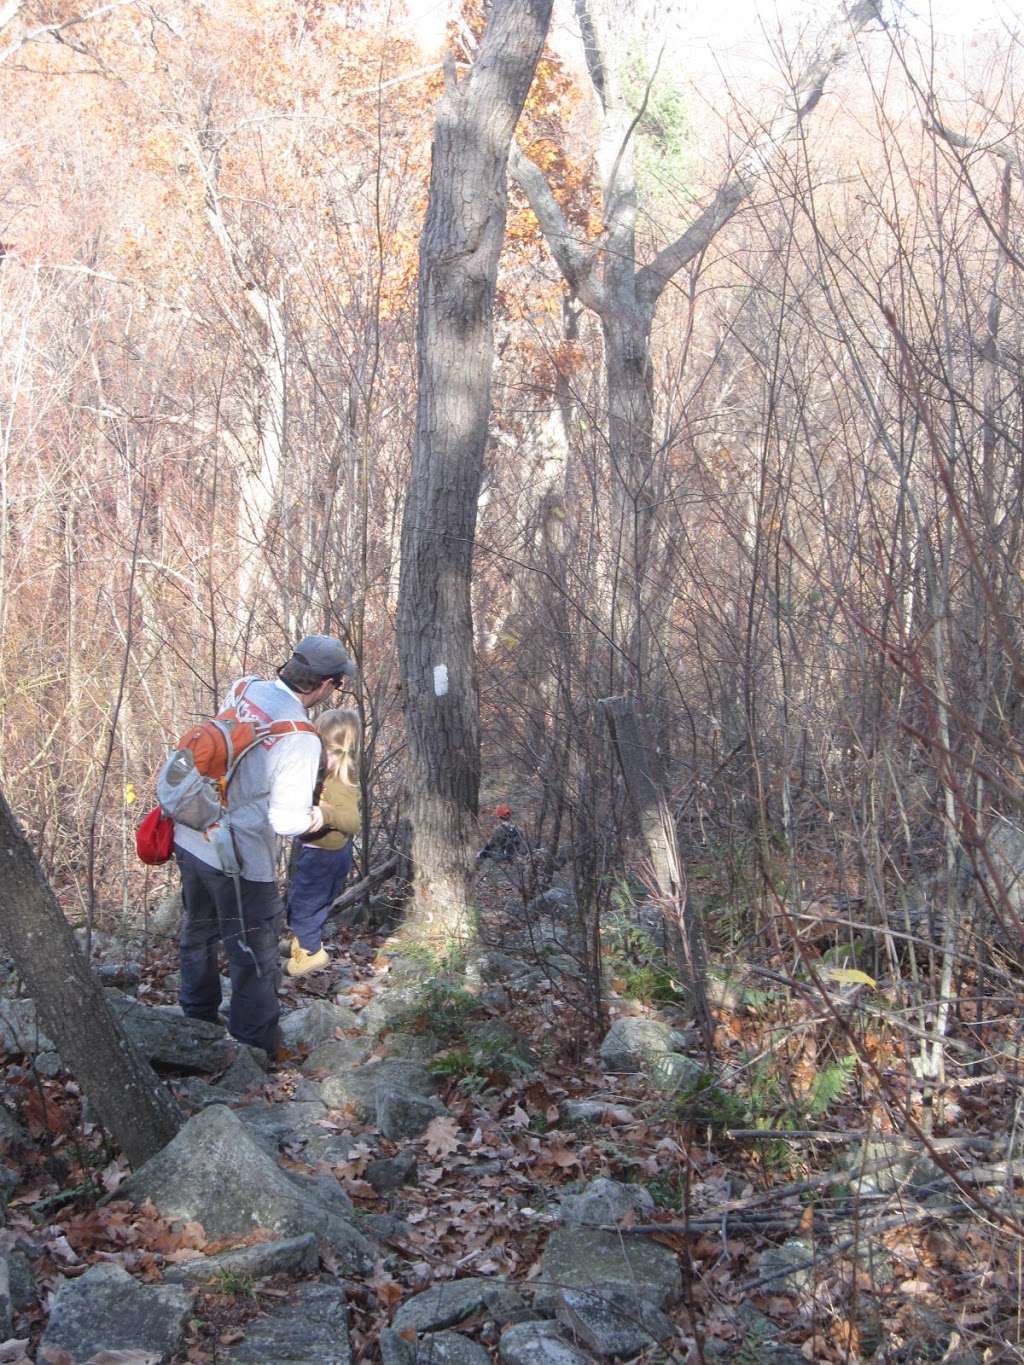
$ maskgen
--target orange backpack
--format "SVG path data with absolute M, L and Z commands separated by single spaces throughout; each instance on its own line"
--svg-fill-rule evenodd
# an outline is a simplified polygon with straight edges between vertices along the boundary
M 227 816 L 227 787 L 241 759 L 256 745 L 270 737 L 291 733 L 318 733 L 309 721 L 284 720 L 258 723 L 239 714 L 239 707 L 249 686 L 259 679 L 247 677 L 236 684 L 233 702 L 213 718 L 199 722 L 183 735 L 177 747 L 166 759 L 157 776 L 157 798 L 164 815 L 173 821 L 205 833 Z

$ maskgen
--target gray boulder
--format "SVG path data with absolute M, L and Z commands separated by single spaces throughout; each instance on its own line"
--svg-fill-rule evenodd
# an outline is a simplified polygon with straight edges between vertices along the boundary
M 416 1034 L 396 1032 L 388 1035 L 385 1044 L 387 1055 L 392 1058 L 424 1063 L 429 1062 L 445 1045 L 431 1033 Z
M 180 888 L 162 897 L 149 919 L 149 929 L 155 936 L 173 938 L 179 935 L 182 913 L 182 900 Z
M 499 1353 L 502 1365 L 589 1365 L 593 1358 L 566 1341 L 557 1321 L 521 1322 L 506 1329 L 500 1338 Z
M 223 1090 L 199 1076 L 190 1075 L 176 1078 L 170 1087 L 187 1113 L 214 1104 L 225 1104 L 230 1097 L 230 1093 Z
M 527 908 L 531 915 L 563 920 L 577 913 L 578 907 L 574 894 L 566 888 L 550 888 L 532 899 Z
M 388 1213 L 382 1214 L 369 1214 L 363 1221 L 363 1226 L 367 1233 L 383 1242 L 394 1242 L 407 1244 L 413 1232 L 411 1225 L 395 1215 Z
M 310 1174 L 290 1170 L 285 1173 L 305 1196 L 315 1201 L 336 1214 L 346 1222 L 355 1224 L 355 1211 L 351 1201 L 337 1179 L 332 1174 Z
M 136 1047 L 152 1062 L 180 1070 L 206 1073 L 224 1071 L 235 1060 L 237 1044 L 221 1025 L 186 1017 L 175 1007 L 151 1007 L 143 1005 L 114 988 L 108 988 L 104 993 L 109 1006 Z
M 164 1281 L 174 1283 L 206 1283 L 220 1275 L 229 1275 L 254 1281 L 267 1276 L 280 1273 L 301 1274 L 315 1272 L 319 1266 L 319 1255 L 315 1238 L 312 1233 L 299 1237 L 277 1241 L 268 1241 L 166 1266 L 163 1273 Z
M 24 1312 L 37 1300 L 38 1293 L 30 1260 L 23 1250 L 14 1247 L 7 1252 L 9 1290 L 11 1305 L 15 1313 Z
M 267 1081 L 268 1055 L 260 1049 L 239 1043 L 235 1058 L 225 1073 L 219 1077 L 216 1083 L 218 1089 L 233 1094 L 239 1095 L 260 1087 Z
M 142 978 L 142 966 L 135 961 L 100 961 L 93 964 L 93 972 L 103 986 L 123 988 L 137 986 Z
M 140 1204 L 149 1198 L 164 1217 L 201 1222 L 209 1240 L 242 1239 L 260 1228 L 279 1237 L 295 1237 L 310 1232 L 329 1241 L 353 1270 L 363 1273 L 373 1268 L 373 1251 L 368 1241 L 335 1211 L 285 1173 L 231 1110 L 224 1106 L 209 1106 L 187 1122 L 171 1142 L 118 1188 L 117 1197 Z
M 699 1086 L 709 1081 L 709 1074 L 703 1066 L 689 1057 L 676 1053 L 667 1053 L 657 1058 L 649 1067 L 649 1073 L 652 1081 L 660 1089 L 670 1094 L 685 1094 L 693 1091 Z
M 352 1358 L 348 1341 L 347 1312 L 344 1290 L 336 1284 L 305 1283 L 292 1287 L 288 1300 L 274 1306 L 261 1316 L 245 1324 L 245 1340 L 227 1348 L 218 1348 L 217 1359 L 223 1365 L 267 1365 L 290 1362 L 306 1365 L 351 1365 Z
M 353 1148 L 361 1145 L 361 1138 L 320 1128 L 316 1133 L 307 1136 L 301 1146 L 301 1158 L 312 1165 L 337 1165 L 349 1160 Z
M 675 1325 L 658 1309 L 644 1298 L 626 1287 L 606 1286 L 598 1289 L 568 1289 L 562 1292 L 558 1315 L 575 1337 L 600 1357 L 619 1356 L 632 1356 L 661 1344 L 675 1336 Z
M 480 1004 L 491 1010 L 502 1012 L 509 1008 L 511 1001 L 511 997 L 506 989 L 502 986 L 495 985 L 488 987 L 479 993 Z
M 31 1141 L 27 1133 L 14 1115 L 4 1106 L 0 1104 L 0 1153 L 10 1152 L 17 1153 L 32 1145 Z
M 330 1074 L 349 1071 L 365 1062 L 370 1049 L 365 1041 L 347 1038 L 337 1039 L 332 1038 L 318 1044 L 308 1055 L 301 1067 L 302 1072 L 307 1075 L 323 1072 Z
M 393 1157 L 376 1159 L 368 1163 L 363 1176 L 377 1193 L 387 1193 L 407 1184 L 415 1184 L 418 1176 L 417 1161 L 413 1152 L 403 1151 Z
M 422 1134 L 434 1118 L 447 1113 L 447 1109 L 435 1096 L 410 1093 L 404 1090 L 384 1087 L 378 1089 L 376 1111 L 376 1126 L 383 1136 L 392 1140 L 401 1140 L 414 1138 Z
M 370 1002 L 363 1008 L 358 1017 L 358 1022 L 368 1036 L 374 1038 L 386 1031 L 390 1030 L 417 1010 L 421 1004 L 420 991 L 416 986 L 410 986 L 380 990 Z
M 586 943 L 585 929 L 574 894 L 563 888 L 552 888 L 534 898 L 529 904 L 523 917 L 524 931 L 522 936 L 533 952 L 565 952 L 572 956 L 580 955 L 585 951 Z
M 326 1119 L 327 1113 L 324 1103 L 316 1101 L 307 1102 L 287 1101 L 275 1103 L 258 1100 L 234 1110 L 238 1117 L 267 1150 L 275 1154 L 287 1144 L 293 1147 L 302 1145 L 306 1139 L 325 1130 L 317 1127 L 318 1121 Z
M 545 946 L 541 951 L 545 967 L 550 974 L 570 977 L 576 980 L 583 980 L 586 974 L 582 962 L 582 957 L 571 956 L 567 953 L 560 951 L 558 945 L 551 944 Z
M 815 1280 L 814 1253 L 810 1243 L 796 1238 L 790 1238 L 778 1246 L 767 1248 L 759 1254 L 757 1262 L 757 1279 L 773 1277 L 771 1283 L 765 1286 L 769 1293 L 788 1293 L 799 1294 L 812 1290 Z
M 416 1365 L 417 1348 L 413 1343 L 407 1340 L 391 1329 L 385 1328 L 380 1333 L 379 1342 L 381 1365 Z
M 384 1059 L 346 1070 L 340 1070 L 326 1077 L 320 1084 L 320 1093 L 324 1103 L 330 1108 L 349 1109 L 363 1121 L 375 1118 L 378 1088 L 401 1089 L 407 1092 L 429 1095 L 436 1089 L 433 1079 L 420 1063 L 394 1059 Z
M 428 1335 L 419 1345 L 415 1357 L 415 1365 L 490 1365 L 491 1357 L 487 1350 L 464 1335 L 449 1330 Z
M 282 1015 L 279 1023 L 284 1044 L 291 1049 L 310 1049 L 335 1037 L 336 1031 L 358 1027 L 357 1016 L 349 1008 L 324 1000 L 317 1000 L 301 1008 Z
M 645 1236 L 591 1231 L 584 1237 L 574 1230 L 558 1229 L 550 1237 L 541 1259 L 540 1274 L 535 1282 L 535 1305 L 543 1311 L 556 1312 L 561 1302 L 561 1290 L 577 1288 L 599 1288 L 606 1285 L 622 1285 L 661 1308 L 676 1302 L 681 1291 L 681 1275 L 677 1257 L 667 1248 Z
M 234 1111 L 269 1153 L 276 1157 L 282 1149 L 287 1149 L 312 1165 L 326 1164 L 333 1165 L 347 1160 L 351 1150 L 359 1142 L 357 1138 L 334 1131 L 329 1125 L 327 1109 L 320 1096 L 319 1086 L 302 1080 L 296 1088 L 294 1100 L 276 1103 L 254 1101 Z M 213 1093 L 222 1103 L 225 1097 L 215 1086 Z
M 519 1287 L 501 1282 L 495 1282 L 494 1287 L 485 1293 L 485 1308 L 488 1318 L 500 1327 L 519 1322 L 536 1320 L 540 1315 L 530 1307 Z
M 258 1101 L 245 1105 L 235 1111 L 257 1139 L 274 1157 L 285 1148 L 311 1165 L 335 1165 L 347 1160 L 352 1148 L 358 1144 L 358 1138 L 334 1131 L 329 1125 L 327 1109 L 320 1098 L 319 1087 L 309 1084 L 308 1092 L 297 1087 L 295 1100 L 277 1103 Z M 224 1097 L 215 1087 L 213 1092 L 222 1102 Z M 309 1094 L 310 1098 L 297 1098 L 301 1094 Z
M 666 1025 L 653 1019 L 626 1017 L 614 1021 L 600 1047 L 600 1061 L 605 1070 L 619 1072 L 633 1072 L 646 1071 L 673 1051 L 672 1030 Z
M 641 1221 L 655 1209 L 654 1200 L 646 1189 L 638 1185 L 628 1185 L 600 1176 L 590 1182 L 581 1192 L 563 1198 L 561 1209 L 562 1221 L 567 1228 L 618 1224 L 628 1213 L 635 1213 Z
M 325 1103 L 332 1108 L 349 1109 L 360 1119 L 374 1121 L 385 1136 L 397 1139 L 418 1136 L 434 1117 L 447 1111 L 434 1095 L 436 1081 L 419 1063 L 386 1058 L 351 1070 L 330 1075 L 320 1084 L 320 1092 Z
M 848 1163 L 851 1173 L 850 1188 L 855 1195 L 891 1194 L 899 1190 L 911 1191 L 946 1179 L 945 1173 L 924 1153 L 911 1147 L 904 1140 L 883 1138 L 861 1144 L 849 1154 Z
M 567 1124 L 596 1124 L 600 1123 L 621 1124 L 632 1122 L 635 1116 L 630 1109 L 622 1105 L 605 1101 L 588 1099 L 586 1100 L 566 1100 L 561 1107 L 561 1117 Z
M 487 1296 L 501 1281 L 484 1278 L 469 1278 L 461 1280 L 443 1282 L 433 1286 L 398 1305 L 391 1324 L 393 1331 L 400 1332 L 411 1329 L 419 1333 L 434 1331 L 455 1325 L 485 1305 Z
M 101 1351 L 133 1350 L 151 1353 L 164 1363 L 180 1351 L 193 1300 L 193 1292 L 181 1285 L 144 1285 L 137 1282 L 118 1263 L 95 1265 L 80 1277 L 65 1281 L 58 1289 L 40 1346 L 41 1356 L 48 1350 L 66 1350 L 75 1361 L 85 1361 Z
M 39 1022 L 34 1001 L 26 998 L 8 999 L 0 999 L 0 1052 L 32 1056 L 54 1050 L 54 1044 L 44 1033 Z
M 517 989 L 523 989 L 543 979 L 543 973 L 533 966 L 521 959 L 494 949 L 483 952 L 472 964 L 467 973 L 467 982 L 473 985 L 477 982 Z

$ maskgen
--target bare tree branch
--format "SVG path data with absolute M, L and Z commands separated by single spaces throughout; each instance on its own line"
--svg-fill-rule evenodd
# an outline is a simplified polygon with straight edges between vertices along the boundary
M 928 127 L 953 147 L 968 151 L 976 151 L 990 153 L 998 157 L 1019 177 L 1024 178 L 1024 161 L 1014 150 L 1000 142 L 979 145 L 970 141 L 965 135 L 955 132 L 940 121 L 936 116 L 928 122 Z
M 71 17 L 65 20 L 39 26 L 26 32 L 0 51 L 0 66 L 23 47 L 47 37 L 57 38 L 66 31 L 99 18 L 128 4 L 134 3 L 134 0 L 114 0 L 114 2 L 100 6 L 84 14 Z M 0 10 L 0 30 L 5 29 L 17 15 L 21 7 L 21 0 L 9 0 Z
M 637 291 L 652 307 L 672 277 L 700 254 L 748 196 L 771 155 L 797 132 L 803 121 L 819 102 L 828 79 L 847 56 L 854 38 L 873 20 L 881 18 L 878 0 L 857 0 L 848 7 L 844 6 L 824 37 L 814 58 L 793 84 L 792 101 L 780 110 L 757 139 L 752 141 L 730 177 L 719 189 L 711 203 L 675 242 L 664 248 L 652 262 L 638 273 Z
M 572 293 L 588 307 L 600 314 L 604 306 L 604 292 L 595 274 L 595 269 L 601 238 L 583 248 L 567 223 L 544 175 L 536 165 L 513 142 L 509 160 L 509 173 L 525 194 L 536 217 L 550 249 Z
M 967 137 L 948 128 L 934 115 L 926 123 L 927 128 L 954 149 L 969 152 L 990 153 L 1002 160 L 1007 178 L 1015 174 L 1024 180 L 1024 162 L 1016 152 L 1001 141 L 984 144 L 973 143 Z M 1018 269 L 1024 269 L 1024 258 L 1013 248 L 1008 234 L 990 212 L 984 197 L 978 190 L 965 157 L 959 157 L 961 169 L 982 219 L 1007 259 Z

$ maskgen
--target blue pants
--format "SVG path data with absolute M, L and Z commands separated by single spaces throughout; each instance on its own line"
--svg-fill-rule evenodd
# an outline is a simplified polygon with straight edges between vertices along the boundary
M 353 864 L 353 845 L 351 839 L 340 849 L 321 849 L 306 843 L 299 843 L 296 851 L 287 903 L 287 919 L 292 932 L 305 952 L 315 953 L 321 948 L 323 930 L 329 908 L 343 888 Z
M 280 1041 L 278 1031 L 279 1006 L 277 992 L 280 974 L 278 935 L 280 901 L 275 884 L 240 879 L 242 920 L 233 879 L 177 846 L 175 852 L 182 878 L 183 915 L 180 936 L 180 1002 L 186 1016 L 217 1023 L 221 997 L 219 950 L 221 941 L 228 960 L 232 989 L 228 1027 L 232 1036 L 275 1055 Z

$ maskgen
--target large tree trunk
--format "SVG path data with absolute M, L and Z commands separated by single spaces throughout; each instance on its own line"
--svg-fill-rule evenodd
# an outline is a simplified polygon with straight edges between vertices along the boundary
M 703 925 L 689 897 L 674 826 L 665 797 L 654 778 L 631 697 L 608 697 L 601 702 L 613 740 L 622 776 L 641 831 L 660 907 L 666 921 L 670 950 L 681 977 L 688 990 L 709 1058 L 713 1055 L 714 1029 L 707 998 L 707 957 Z
M 88 1100 L 133 1167 L 139 1166 L 168 1143 L 180 1126 L 181 1115 L 171 1095 L 125 1034 L 108 1008 L 102 990 L 91 971 L 31 849 L 0 792 L 0 858 L 3 864 L 3 902 L 0 911 L 0 936 L 35 1001 L 44 1029 Z
M 646 694 L 650 650 L 648 636 L 649 565 L 654 557 L 655 505 L 653 446 L 654 404 L 650 346 L 651 314 L 634 298 L 624 299 L 602 315 L 608 409 L 608 431 L 615 538 L 613 548 L 620 567 L 619 586 L 609 632 L 615 644 L 611 682 L 615 687 L 632 688 L 640 699 Z M 622 289 L 623 296 L 633 291 Z
M 398 639 L 411 763 L 412 854 L 415 871 L 407 934 L 439 946 L 464 939 L 468 932 L 468 891 L 472 868 L 471 837 L 479 790 L 479 729 L 470 592 L 471 565 L 490 407 L 495 282 L 506 217 L 506 173 L 509 147 L 546 35 L 552 0 L 494 0 L 472 73 L 460 84 L 451 65 L 446 71 L 446 90 L 437 111 L 428 207 L 420 248 L 418 324 L 418 399 L 413 462 L 403 521 L 398 618 Z

